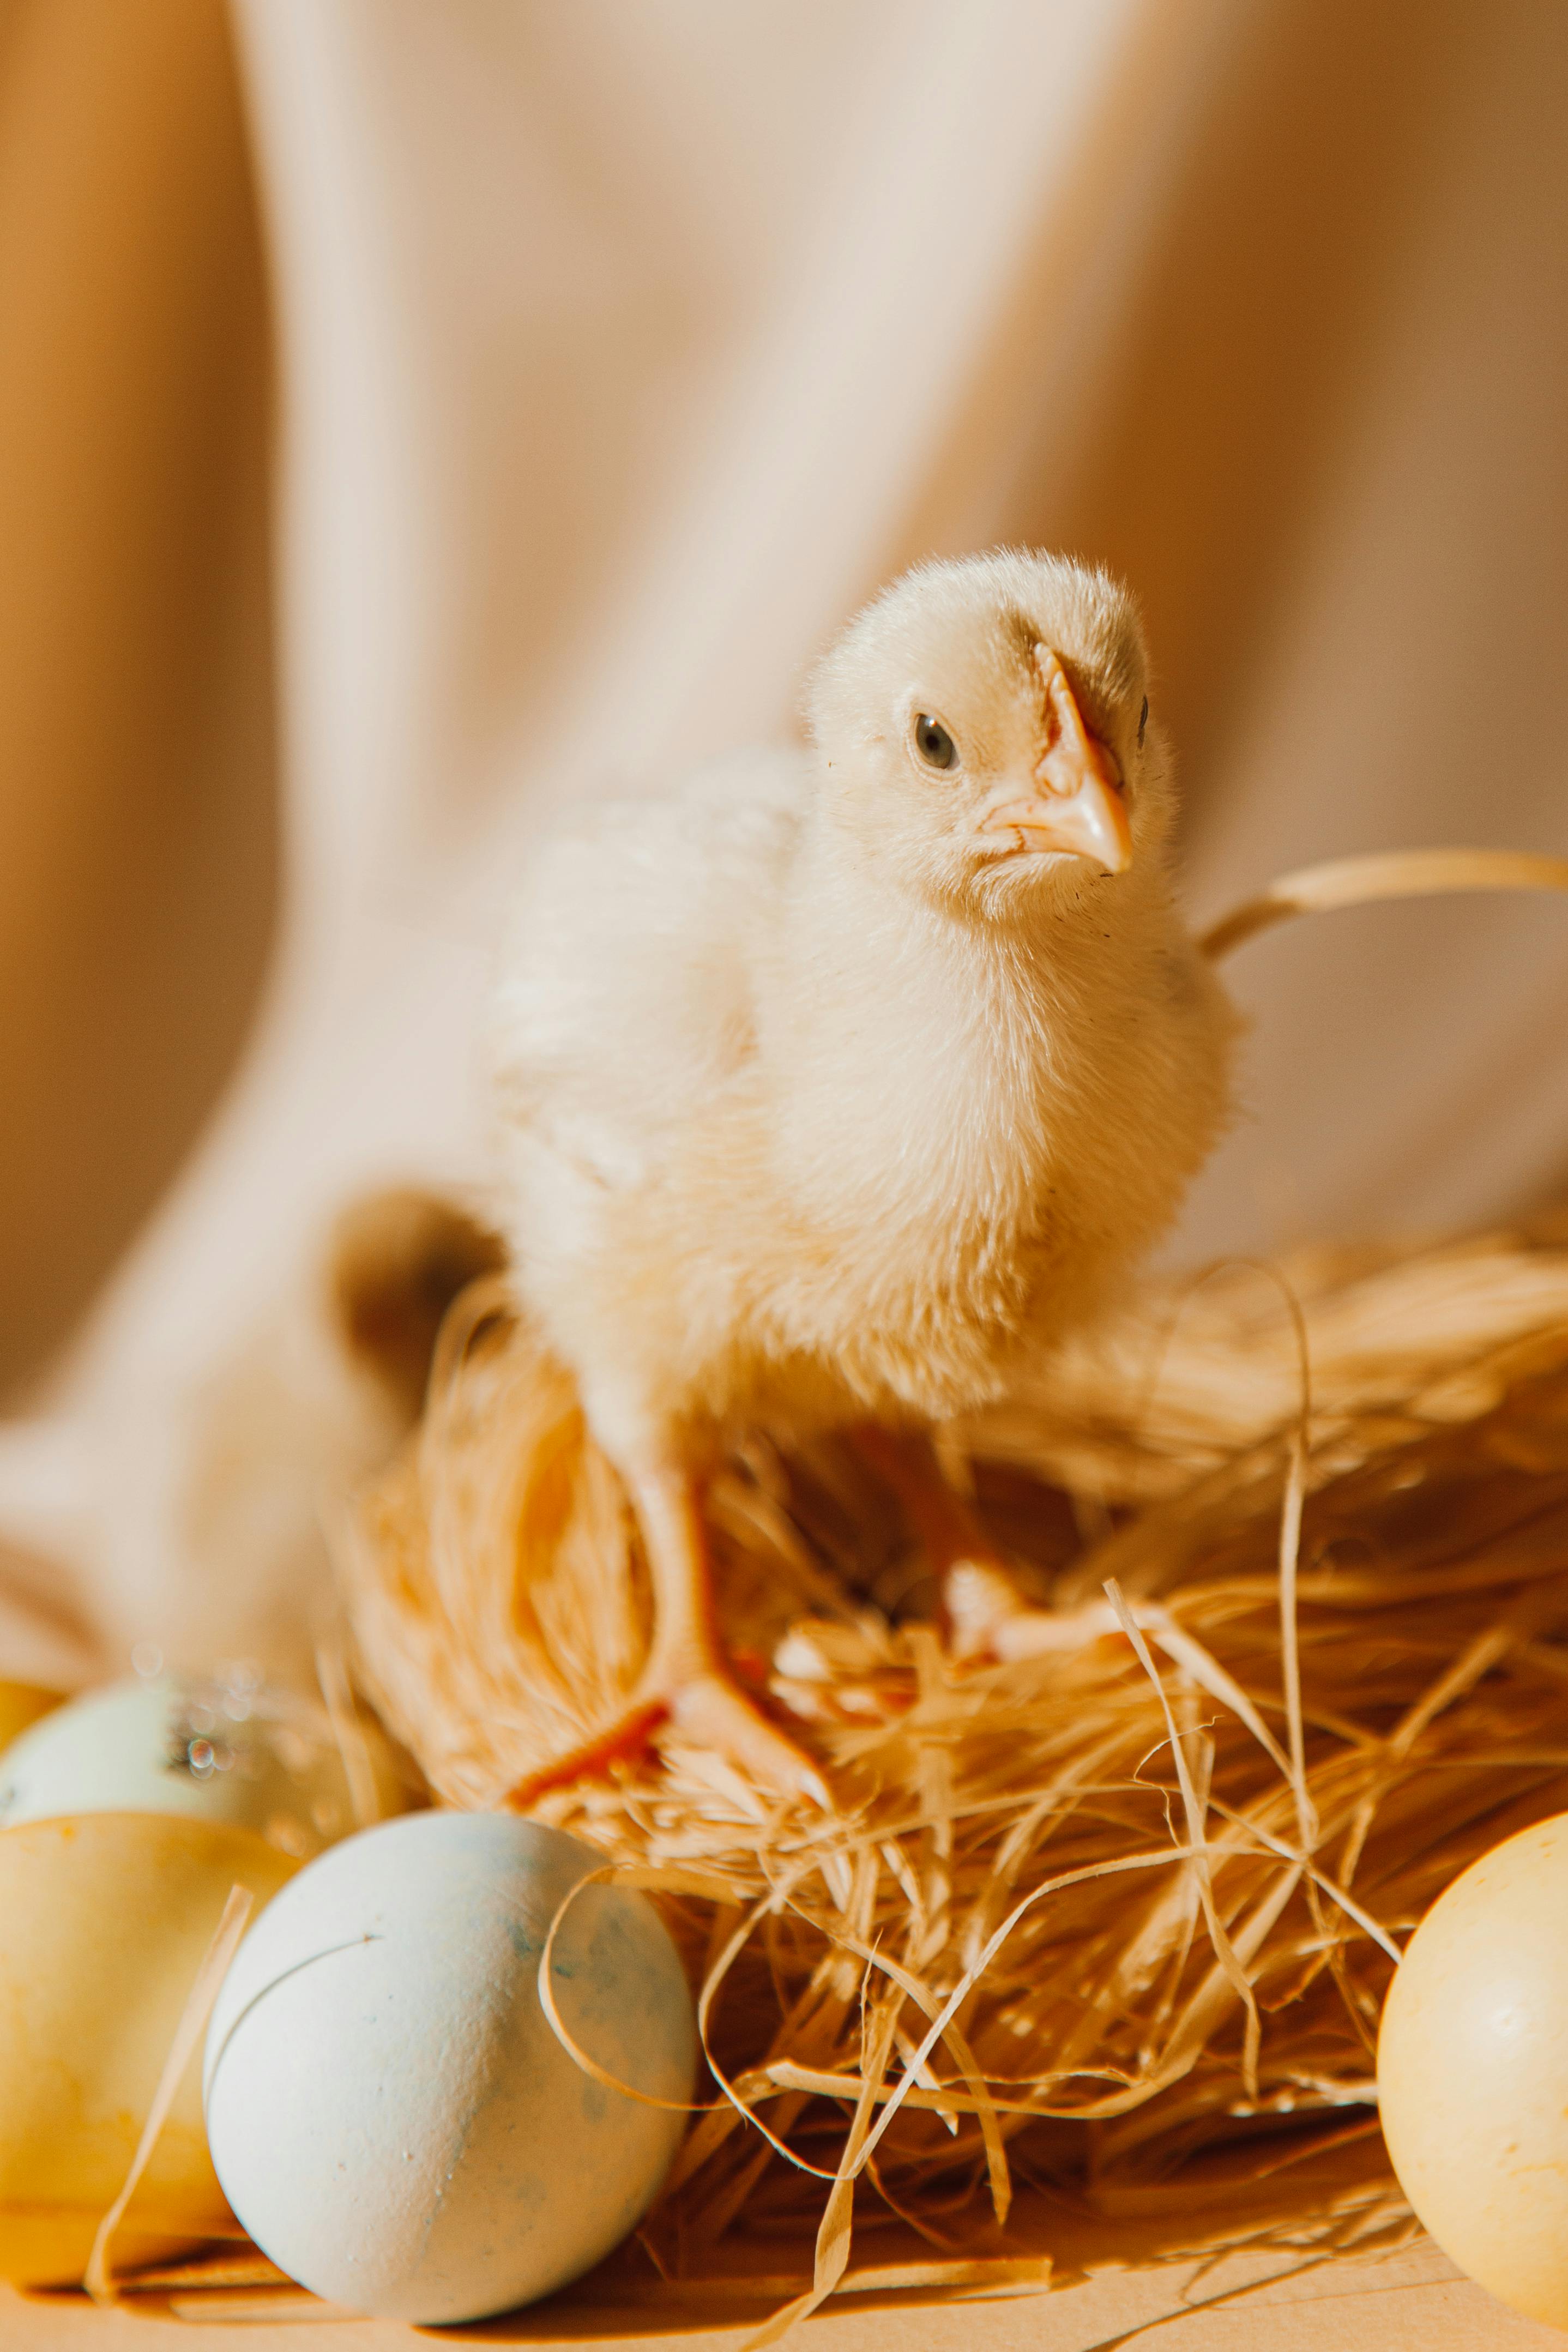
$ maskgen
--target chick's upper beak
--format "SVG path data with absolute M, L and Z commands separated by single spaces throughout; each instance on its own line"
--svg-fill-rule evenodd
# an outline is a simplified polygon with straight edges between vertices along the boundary
M 1113 756 L 1088 731 L 1059 659 L 1043 646 L 1036 651 L 1046 691 L 1047 744 L 1034 771 L 1035 792 L 1025 797 L 1013 797 L 989 809 L 981 822 L 984 831 L 1016 831 L 1022 848 L 1085 856 L 1112 875 L 1126 871 L 1131 861 L 1132 848 L 1125 798 Z

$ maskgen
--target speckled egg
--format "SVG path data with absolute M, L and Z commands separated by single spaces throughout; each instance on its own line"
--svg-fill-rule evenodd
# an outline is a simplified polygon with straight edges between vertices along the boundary
M 1382 2126 L 1398 2178 L 1421 2221 L 1452 2260 L 1504 2303 L 1536 2319 L 1568 2328 L 1568 1814 L 1522 1831 L 1483 1857 L 1445 1892 L 1416 1931 L 1389 1990 L 1380 2032 L 1377 2065 Z
M 598 1885 L 582 1889 L 564 1917 L 552 1965 L 555 2001 L 571 2034 L 627 2095 L 581 2069 L 557 2038 L 541 2003 L 537 1973 L 550 1926 L 565 1896 L 603 1858 L 563 1832 L 511 1816 L 425 1812 L 365 1832 L 310 1864 L 246 1938 L 221 1991 L 209 2029 L 205 2065 L 207 2128 L 218 2176 L 239 2220 L 263 2250 L 306 2287 L 362 2312 L 429 2324 L 486 2316 L 544 2294 L 586 2270 L 634 2227 L 660 2187 L 686 2123 L 675 2107 L 690 2098 L 697 2049 L 692 2001 L 677 1951 L 655 1908 L 639 1894 Z
M 296 1858 L 309 1857 L 355 1828 L 358 1821 L 342 1755 L 323 1709 L 285 1691 L 243 1675 L 206 1679 L 163 1675 L 131 1678 L 86 1694 L 46 1715 L 12 1742 L 0 1759 L 0 1826 L 104 1811 L 163 1811 L 248 1828 Z M 384 1739 L 366 1725 L 359 1732 L 371 1819 L 403 1811 L 407 1802 Z

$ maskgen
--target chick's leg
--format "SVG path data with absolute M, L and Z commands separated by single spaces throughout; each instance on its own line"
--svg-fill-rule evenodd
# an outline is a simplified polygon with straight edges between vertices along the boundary
M 714 1617 L 706 1536 L 693 1479 L 675 1467 L 626 1474 L 643 1538 L 653 1586 L 655 1629 L 650 1656 L 626 1714 L 599 1737 L 533 1775 L 512 1793 L 511 1803 L 521 1809 L 549 1790 L 601 1772 L 641 1748 L 662 1724 L 669 1722 L 687 1738 L 721 1753 L 765 1787 L 784 1795 L 804 1796 L 826 1809 L 830 1802 L 826 1786 L 806 1757 L 766 1719 L 739 1688 L 722 1653 Z
M 1072 1612 L 1040 1609 L 1025 1601 L 1013 1574 L 965 1502 L 945 1481 L 927 1438 L 866 1423 L 854 1432 L 858 1450 L 896 1496 L 939 1581 L 952 1653 L 963 1660 L 989 1655 L 1004 1662 L 1076 1647 L 1114 1629 L 1115 1620 L 1106 1604 L 1098 1601 Z
M 727 1756 L 767 1786 L 828 1805 L 826 1788 L 805 1755 L 766 1719 L 739 1688 L 722 1653 L 714 1617 L 710 1562 L 695 1485 L 684 1472 L 662 1468 L 630 1479 L 654 1588 L 656 1637 L 638 1694 L 664 1704 L 671 1722 L 684 1735 Z

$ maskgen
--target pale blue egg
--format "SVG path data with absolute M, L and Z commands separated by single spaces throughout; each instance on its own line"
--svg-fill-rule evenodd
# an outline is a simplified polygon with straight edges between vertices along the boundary
M 555 2035 L 539 1998 L 538 1969 L 550 1926 L 564 1898 L 603 1858 L 563 1832 L 506 1814 L 424 1813 L 379 1826 L 341 1843 L 305 1868 L 273 1901 L 246 1939 L 220 1992 L 208 2032 L 205 2073 L 208 2137 L 219 2179 L 243 2227 L 280 2267 L 316 2293 L 364 2313 L 429 2324 L 488 2316 L 548 2293 L 591 2267 L 634 2227 L 658 2191 L 683 2132 L 698 2054 L 692 1999 L 670 1935 L 644 1895 L 600 1885 L 582 1889 L 563 1920 L 552 1967 L 555 2002 L 572 2037 L 627 2095 L 583 2070 Z

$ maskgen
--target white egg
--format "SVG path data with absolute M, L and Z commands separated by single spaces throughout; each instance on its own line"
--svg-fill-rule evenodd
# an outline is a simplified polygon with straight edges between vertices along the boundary
M 276 1687 L 245 1682 L 160 1676 L 130 1679 L 88 1693 L 46 1715 L 10 1744 L 0 1759 L 0 1827 L 103 1811 L 170 1812 L 251 1829 L 296 1858 L 310 1855 L 354 1829 L 357 1818 L 342 1754 L 323 1709 Z M 363 1742 L 376 1815 L 399 1811 L 405 1803 L 384 1740 L 367 1729 Z
M 1446 1890 L 1414 1936 L 1386 1998 L 1378 2043 L 1379 2104 L 1384 2132 L 1398 2178 L 1420 2220 L 1451 2259 L 1505 2304 L 1536 2319 L 1568 2327 L 1568 1814 L 1519 1832 L 1485 1856 Z
M 546 2294 L 588 2269 L 634 2227 L 660 2187 L 683 2131 L 684 2115 L 647 2100 L 689 2100 L 697 2053 L 692 2001 L 674 1944 L 653 1906 L 639 1894 L 596 1885 L 578 1894 L 558 1936 L 551 1979 L 562 2021 L 602 2070 L 643 2098 L 607 2086 L 576 2063 L 553 2032 L 538 1995 L 538 1963 L 562 1900 L 603 1858 L 563 1832 L 506 1814 L 423 1813 L 364 1832 L 307 1865 L 247 1937 L 221 1990 L 208 2032 L 205 2080 L 208 2137 L 219 2179 L 240 2222 L 273 2261 L 316 2293 L 365 2313 L 430 2324 L 487 2316 Z

